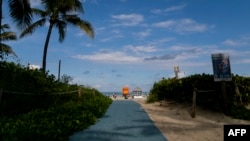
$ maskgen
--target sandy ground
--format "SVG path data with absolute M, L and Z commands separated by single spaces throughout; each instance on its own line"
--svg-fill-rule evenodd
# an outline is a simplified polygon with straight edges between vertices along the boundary
M 190 114 L 191 112 L 191 104 L 180 104 L 173 102 L 166 101 L 161 103 L 157 102 L 150 104 L 146 104 L 146 99 L 133 99 L 141 105 L 148 114 L 151 119 L 153 120 L 155 124 L 161 131 L 168 140 L 169 141 L 224 141 L 223 128 L 225 124 L 246 124 L 250 125 L 250 121 L 244 120 L 234 119 L 230 117 L 226 116 L 222 113 L 213 112 L 199 107 L 198 105 L 196 108 L 196 115 L 193 119 Z M 116 100 L 125 100 L 121 97 L 117 97 Z M 131 98 L 127 99 L 131 101 Z
M 224 136 L 223 133 L 223 125 L 228 124 L 250 124 L 250 121 L 235 119 L 233 119 L 223 114 L 210 111 L 197 107 L 196 110 L 196 117 L 192 118 L 190 114 L 191 110 L 191 105 L 183 104 L 178 104 L 174 102 L 165 102 L 161 103 L 157 102 L 152 104 L 146 104 L 144 99 L 136 100 L 143 107 L 150 117 L 168 140 L 169 141 L 223 141 Z

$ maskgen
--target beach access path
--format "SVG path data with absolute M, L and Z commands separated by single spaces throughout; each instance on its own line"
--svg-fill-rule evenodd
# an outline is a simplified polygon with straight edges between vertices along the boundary
M 161 132 L 155 125 L 154 123 L 145 111 L 140 104 L 132 100 L 114 100 L 105 114 L 95 125 L 90 126 L 90 128 L 82 131 L 77 132 L 71 136 L 70 135 L 69 141 L 126 141 L 168 141 Z

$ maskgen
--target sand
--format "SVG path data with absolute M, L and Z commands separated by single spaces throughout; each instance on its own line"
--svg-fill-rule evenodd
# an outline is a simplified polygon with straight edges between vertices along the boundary
M 168 140 L 169 141 L 223 141 L 224 136 L 223 128 L 225 124 L 250 124 L 250 121 L 244 120 L 234 119 L 230 117 L 226 116 L 222 113 L 218 113 L 203 109 L 199 107 L 196 108 L 196 117 L 192 118 L 190 114 L 191 109 L 191 105 L 185 104 L 180 104 L 173 102 L 157 102 L 150 104 L 146 104 L 145 99 L 136 99 L 137 102 L 141 104 L 141 105 L 148 114 L 150 118 L 154 121 L 155 124 L 161 131 Z

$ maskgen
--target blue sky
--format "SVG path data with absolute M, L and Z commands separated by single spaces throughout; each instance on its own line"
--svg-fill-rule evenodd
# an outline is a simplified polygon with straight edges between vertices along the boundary
M 250 0 L 84 0 L 84 15 L 79 16 L 91 23 L 95 29 L 95 38 L 91 39 L 83 32 L 76 27 L 68 26 L 66 37 L 63 43 L 58 43 L 58 32 L 54 29 L 50 40 L 47 58 L 47 68 L 51 74 L 58 75 L 58 61 L 62 60 L 61 69 L 61 74 L 66 74 L 74 78 L 73 83 L 81 84 L 96 88 L 100 91 L 121 91 L 123 86 L 128 86 L 132 89 L 137 86 L 141 87 L 143 91 L 149 91 L 152 87 L 154 82 L 159 81 L 163 77 L 168 78 L 174 76 L 174 66 L 179 66 L 181 76 L 186 76 L 204 73 L 209 74 L 213 74 L 211 54 L 218 53 L 227 53 L 230 57 L 231 69 L 232 73 L 250 77 L 250 13 Z M 13 42 L 6 42 L 11 46 L 18 56 L 18 58 L 12 58 L 8 59 L 25 65 L 30 64 L 41 66 L 42 62 L 43 48 L 48 26 L 36 30 L 32 35 Z M 4 1 L 4 18 L 3 23 L 9 23 L 14 31 L 20 34 L 11 21 L 8 16 L 6 1 Z M 33 7 L 40 7 L 39 0 L 30 0 Z

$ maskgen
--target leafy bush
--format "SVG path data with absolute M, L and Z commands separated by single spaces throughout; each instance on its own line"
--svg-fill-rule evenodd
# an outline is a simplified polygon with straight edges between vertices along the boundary
M 158 100 L 162 100 L 167 99 L 174 100 L 178 102 L 187 102 L 191 103 L 192 101 L 193 93 L 194 89 L 197 89 L 197 96 L 196 100 L 197 104 L 204 107 L 208 109 L 219 111 L 224 111 L 223 107 L 222 84 L 214 81 L 213 75 L 205 74 L 196 74 L 188 77 L 176 80 L 177 79 L 163 79 L 153 85 L 153 87 L 150 91 L 150 95 L 149 100 L 150 102 Z M 232 81 L 226 83 L 226 90 L 227 100 L 226 104 L 228 105 L 228 109 L 227 113 L 233 117 L 237 114 L 237 118 L 241 117 L 245 119 L 249 116 L 250 111 L 241 107 L 245 105 L 250 103 L 250 78 L 246 77 L 242 77 L 237 75 L 233 76 Z M 239 94 L 236 90 L 238 86 Z
M 100 118 L 105 113 L 112 101 L 111 99 L 103 95 L 98 90 L 72 84 L 71 85 L 65 82 L 58 82 L 53 75 L 45 74 L 40 70 L 30 70 L 26 67 L 17 64 L 5 62 L 0 62 L 0 89 L 3 89 L 3 92 L 0 103 L 0 141 L 10 141 L 32 140 L 36 141 L 53 140 L 68 140 L 68 136 L 77 131 L 85 129 L 96 122 L 98 118 Z M 80 90 L 80 94 L 77 90 Z
M 70 85 L 66 83 L 58 82 L 54 75 L 49 75 L 48 72 L 44 74 L 41 70 L 31 70 L 27 67 L 12 63 L 6 62 L 0 62 L 0 89 L 4 90 L 1 98 L 0 109 L 0 115 L 10 115 L 10 116 L 18 114 L 26 113 L 35 109 L 40 108 L 46 108 L 66 102 L 69 100 L 76 100 L 77 98 L 78 92 L 74 93 L 64 94 L 59 95 L 55 93 L 65 93 L 78 90 L 80 86 L 74 85 Z
M 110 99 L 103 96 L 98 96 L 100 97 L 96 97 L 96 101 L 88 101 L 86 100 L 78 102 L 71 101 L 59 106 L 55 107 L 50 107 L 49 109 L 45 110 L 38 109 L 33 111 L 26 114 L 19 115 L 15 117 L 11 118 L 3 117 L 0 121 L 0 132 L 2 136 L 0 136 L 0 140 L 4 141 L 13 140 L 18 140 L 16 141 L 25 140 L 43 141 L 46 140 L 68 140 L 68 137 L 77 131 L 85 129 L 96 122 L 99 117 L 105 113 L 108 107 L 111 103 Z M 92 104 L 89 102 L 95 102 L 96 104 Z M 98 107 L 98 109 L 94 108 Z
M 157 97 L 157 95 L 151 94 L 149 94 L 147 98 L 147 102 L 146 100 L 147 103 L 152 103 L 159 100 Z

